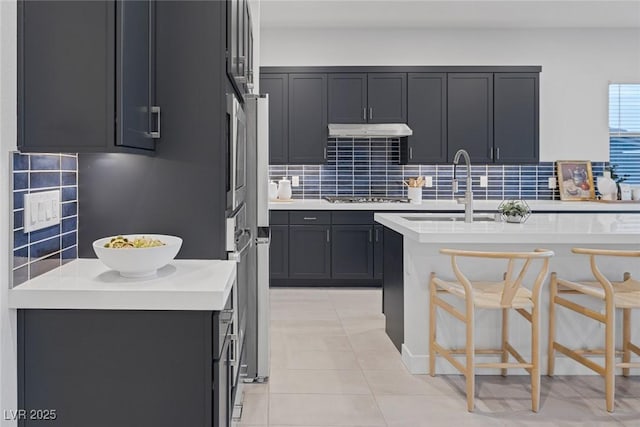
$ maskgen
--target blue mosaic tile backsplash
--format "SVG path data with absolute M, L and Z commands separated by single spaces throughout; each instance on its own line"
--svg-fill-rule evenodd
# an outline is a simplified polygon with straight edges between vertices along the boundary
M 466 173 L 465 166 L 458 166 L 456 174 L 459 184 L 459 193 L 452 193 L 453 165 L 399 165 L 400 144 L 398 139 L 373 138 L 369 139 L 332 139 L 328 139 L 327 165 L 270 165 L 270 179 L 276 181 L 283 177 L 300 176 L 300 186 L 292 188 L 293 198 L 302 199 L 317 199 L 327 196 L 408 196 L 403 181 L 411 177 L 422 176 L 432 176 L 434 186 L 423 188 L 423 199 L 450 200 L 464 192 Z M 558 189 L 548 189 L 548 178 L 556 176 L 555 162 L 543 162 L 532 165 L 472 165 L 472 173 L 474 198 L 482 200 L 514 198 L 533 200 L 555 200 L 560 199 Z M 602 174 L 606 165 L 604 162 L 592 162 L 594 177 Z M 488 176 L 488 184 L 486 188 L 480 187 L 480 176 Z
M 57 267 L 64 263 L 77 258 L 78 195 L 77 178 L 77 155 L 59 154 L 27 154 L 13 153 L 13 196 L 12 201 L 13 223 L 13 287 Z M 24 233 L 24 194 L 50 190 L 61 190 L 61 224 L 28 233 Z

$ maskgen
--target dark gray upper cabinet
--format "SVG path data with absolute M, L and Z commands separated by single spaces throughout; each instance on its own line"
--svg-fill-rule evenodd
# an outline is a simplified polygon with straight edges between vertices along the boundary
M 18 146 L 21 151 L 29 152 L 48 151 L 76 152 L 81 151 L 108 151 L 114 147 L 115 125 L 114 117 L 115 105 L 115 15 L 116 4 L 112 1 L 19 1 L 18 22 Z
M 374 231 L 372 225 L 332 225 L 332 246 L 331 250 L 332 270 L 331 278 L 335 279 L 372 279 L 374 272 Z
M 495 73 L 494 78 L 494 143 L 495 161 L 499 163 L 537 163 L 539 159 L 539 73 Z
M 288 163 L 289 139 L 288 119 L 289 111 L 288 106 L 289 98 L 288 94 L 289 90 L 289 85 L 288 74 L 262 74 L 260 77 L 260 89 L 261 93 L 269 95 L 269 164 L 284 164 Z
M 154 139 L 159 137 L 159 121 L 160 108 L 156 105 L 155 94 L 154 64 L 155 56 L 155 2 L 142 0 L 117 2 L 117 37 L 118 55 L 116 63 L 118 71 L 116 75 L 118 88 L 116 97 L 118 118 L 116 145 L 153 150 L 155 145 Z
M 368 115 L 367 106 L 367 74 L 347 73 L 345 74 L 330 74 L 328 77 L 328 104 L 329 123 L 366 123 Z
M 155 2 L 150 0 L 121 2 L 105 1 L 20 1 L 19 18 L 19 70 L 18 74 L 19 108 L 19 147 L 21 151 L 100 152 L 120 151 L 118 147 L 148 150 L 155 150 L 155 139 L 160 137 L 160 110 L 155 101 Z
M 227 19 L 226 24 L 227 28 L 226 43 L 226 64 L 227 74 L 238 97 L 242 99 L 245 93 L 247 93 L 253 80 L 251 67 L 253 63 L 253 43 L 252 24 L 249 5 L 247 0 L 226 0 L 226 5 Z
M 294 279 L 329 279 L 331 276 L 331 225 L 291 225 L 289 228 L 289 278 Z
M 368 96 L 368 123 L 406 123 L 407 119 L 407 73 L 369 73 L 367 78 L 368 88 L 367 92 Z
M 327 74 L 289 74 L 289 150 L 288 162 L 294 164 L 320 164 L 326 162 L 326 152 L 328 131 L 327 126 Z
M 457 150 L 464 149 L 468 151 L 473 163 L 493 163 L 493 73 L 448 73 L 447 123 L 448 145 L 448 160 L 452 161 Z
M 413 131 L 413 135 L 407 138 L 407 149 L 405 153 L 405 163 L 423 164 L 428 163 L 442 163 L 447 162 L 447 122 L 446 118 L 447 108 L 447 75 L 443 73 L 409 73 L 408 78 L 408 125 Z

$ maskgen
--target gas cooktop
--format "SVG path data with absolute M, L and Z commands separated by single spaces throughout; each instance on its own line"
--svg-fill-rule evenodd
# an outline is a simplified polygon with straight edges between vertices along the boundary
M 328 196 L 324 199 L 332 203 L 407 203 L 410 201 L 406 198 L 400 197 L 372 196 Z

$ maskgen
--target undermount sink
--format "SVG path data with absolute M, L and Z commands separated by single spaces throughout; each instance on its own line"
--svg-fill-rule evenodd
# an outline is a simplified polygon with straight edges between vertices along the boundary
M 464 215 L 457 215 L 454 214 L 450 215 L 428 216 L 406 216 L 402 218 L 409 221 L 418 222 L 464 222 Z M 486 215 L 473 215 L 473 222 L 496 222 L 496 216 L 488 214 Z

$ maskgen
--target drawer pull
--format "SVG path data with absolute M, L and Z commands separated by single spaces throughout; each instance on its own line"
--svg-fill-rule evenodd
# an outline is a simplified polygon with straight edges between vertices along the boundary
M 308 220 L 313 221 L 317 220 L 317 217 L 304 217 L 304 220 Z

